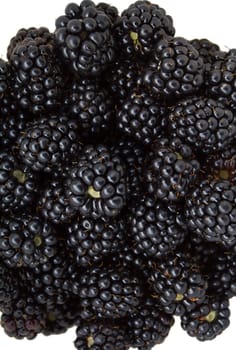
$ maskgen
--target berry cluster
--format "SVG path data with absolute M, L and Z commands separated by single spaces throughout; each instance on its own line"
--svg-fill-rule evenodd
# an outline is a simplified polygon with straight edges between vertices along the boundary
M 18 339 L 33 339 L 40 333 L 47 335 L 64 333 L 69 327 L 76 326 L 75 347 L 80 350 L 127 350 L 132 347 L 147 350 L 164 341 L 174 323 L 174 316 L 180 317 L 183 330 L 200 341 L 212 340 L 229 326 L 229 299 L 236 295 L 236 49 L 222 52 L 218 46 L 206 39 L 189 40 L 176 36 L 172 18 L 158 5 L 145 0 L 137 1 L 119 14 L 116 8 L 105 3 L 96 4 L 89 0 L 84 0 L 80 4 L 72 3 L 67 6 L 64 14 L 57 18 L 54 32 L 50 33 L 47 27 L 20 29 L 7 48 L 7 62 L 0 58 L 0 298 L 1 324 L 7 334 Z

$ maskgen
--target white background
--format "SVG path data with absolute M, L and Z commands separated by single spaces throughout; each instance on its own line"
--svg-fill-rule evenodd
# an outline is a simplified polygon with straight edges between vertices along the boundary
M 196 1 L 186 0 L 153 0 L 166 9 L 167 13 L 171 15 L 174 19 L 176 31 L 176 35 L 185 37 L 189 39 L 206 37 L 212 41 L 218 43 L 222 49 L 232 48 L 236 47 L 235 13 L 236 7 L 235 0 L 200 0 Z M 46 1 L 14 0 L 2 1 L 0 9 L 0 57 L 5 59 L 6 55 L 6 49 L 11 38 L 21 28 L 46 26 L 53 32 L 55 20 L 58 16 L 62 15 L 65 7 L 69 1 L 63 0 Z M 231 326 L 221 335 L 211 342 L 202 343 L 190 337 L 180 328 L 178 318 L 176 322 L 164 344 L 155 347 L 155 349 L 168 350 L 176 349 L 189 350 L 199 350 L 203 349 L 212 350 L 223 348 L 233 349 L 236 339 L 236 300 L 231 300 Z M 72 350 L 74 347 L 72 342 L 75 338 L 74 329 L 70 329 L 65 335 L 45 337 L 40 335 L 33 341 L 22 340 L 20 341 L 9 338 L 0 329 L 0 344 L 1 350 L 22 350 L 62 349 Z M 116 0 L 112 0 L 112 4 L 118 7 L 119 11 L 125 9 L 132 1 Z

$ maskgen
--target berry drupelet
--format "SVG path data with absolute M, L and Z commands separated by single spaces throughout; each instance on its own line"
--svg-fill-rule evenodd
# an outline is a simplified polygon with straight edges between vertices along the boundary
M 87 1 L 85 0 L 79 5 L 72 3 L 67 6 L 65 10 L 65 15 L 59 17 L 56 21 L 55 40 L 57 48 L 60 54 L 61 59 L 64 63 L 64 64 L 69 66 L 74 75 L 81 75 L 87 77 L 99 76 L 115 58 L 115 45 L 112 33 L 112 22 L 109 15 L 107 15 L 101 7 L 102 6 L 96 7 L 92 1 Z
M 198 51 L 185 39 L 180 37 L 170 38 L 167 37 L 162 39 L 158 42 L 142 75 L 141 82 L 159 99 L 168 101 L 169 105 L 175 100 L 191 94 L 198 93 L 204 82 L 204 62 Z
M 142 253 L 144 253 L 153 258 L 161 258 L 172 251 L 184 241 L 187 231 L 183 216 L 179 207 L 172 205 L 167 205 L 150 197 L 147 196 L 143 197 L 132 211 L 129 218 L 130 222 L 130 234 L 132 239 L 136 244 L 136 249 Z
M 78 124 L 74 119 L 70 119 L 65 116 L 52 115 L 54 116 L 40 118 L 28 124 L 28 126 L 20 136 L 17 141 L 17 147 L 20 158 L 28 167 L 37 172 L 44 172 L 49 173 L 51 172 L 62 163 L 69 159 L 74 154 L 80 150 L 80 146 L 78 132 Z
M 173 25 L 173 21 L 171 17 L 167 15 L 165 10 L 157 5 L 147 1 L 136 1 L 130 5 L 127 9 L 122 12 L 120 17 L 116 20 L 114 28 L 115 38 L 118 45 L 118 49 L 122 54 L 123 56 L 132 60 L 137 56 L 142 58 L 150 54 L 153 50 L 156 43 L 164 36 L 174 36 L 175 32 Z
M 219 151 L 229 147 L 236 136 L 236 119 L 235 114 L 222 103 L 210 98 L 194 97 L 180 101 L 172 108 L 169 117 L 169 130 L 172 135 L 180 138 L 183 142 L 188 144 L 199 153 L 207 154 Z
M 37 216 L 32 216 L 24 214 L 20 216 L 14 216 L 14 218 L 2 218 L 0 222 L 0 255 L 6 265 L 10 267 L 18 267 L 27 266 L 34 267 L 41 263 L 43 263 L 56 254 L 57 250 L 57 237 L 53 226 L 49 223 L 43 222 L 41 218 Z
M 165 138 L 162 138 L 152 145 L 152 150 L 147 154 L 145 164 L 147 169 L 143 173 L 146 191 L 151 195 L 164 201 L 174 201 L 176 202 L 182 199 L 187 195 L 190 188 L 194 185 L 200 170 L 200 164 L 193 153 L 190 147 L 182 142 L 179 138 L 173 138 L 169 140 Z
M 108 147 L 100 144 L 95 146 L 91 145 L 85 146 L 78 157 L 78 161 L 73 163 L 73 165 L 69 173 L 68 179 L 66 183 L 67 187 L 67 196 L 70 202 L 71 207 L 76 209 L 84 216 L 96 219 L 102 217 L 113 217 L 119 214 L 125 205 L 127 196 L 127 183 L 125 171 L 125 167 L 121 159 L 117 156 L 112 154 Z
M 15 271 L 8 268 L 1 262 L 0 265 L 0 310 L 4 310 L 5 309 L 10 305 L 17 299 L 19 295 L 20 289 L 19 281 L 17 273 Z
M 194 39 L 190 41 L 190 42 L 195 49 L 198 50 L 198 51 L 200 55 L 203 59 L 205 64 L 210 63 L 215 59 L 215 56 L 220 49 L 218 45 L 212 42 L 205 38 L 201 39 Z

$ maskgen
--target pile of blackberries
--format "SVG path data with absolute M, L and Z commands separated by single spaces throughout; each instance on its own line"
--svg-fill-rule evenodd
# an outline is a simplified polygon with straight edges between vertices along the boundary
M 105 3 L 94 4 L 91 0 L 85 0 L 78 4 L 72 3 L 67 6 L 63 15 L 57 18 L 55 31 L 51 33 L 45 27 L 20 29 L 7 48 L 7 61 L 0 59 L 0 298 L 1 324 L 7 334 L 18 339 L 33 339 L 40 333 L 47 335 L 63 333 L 70 327 L 76 326 L 75 347 L 80 350 L 127 350 L 131 347 L 147 350 L 164 341 L 174 323 L 174 316 L 180 316 L 182 328 L 190 335 L 202 341 L 213 339 L 229 326 L 229 298 L 236 296 L 236 48 L 223 53 L 218 46 L 206 39 L 189 40 L 176 36 L 172 18 L 160 7 L 147 1 L 136 1 L 120 14 L 116 8 Z

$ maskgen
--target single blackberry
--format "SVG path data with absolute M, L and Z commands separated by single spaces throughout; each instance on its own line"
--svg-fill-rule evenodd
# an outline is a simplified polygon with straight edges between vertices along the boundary
M 40 333 L 41 333 L 45 326 L 45 317 L 43 311 L 37 303 L 29 296 L 24 294 L 19 296 L 16 301 L 13 302 L 11 306 L 7 307 L 3 312 L 1 316 L 1 324 L 5 332 L 9 337 L 13 337 L 17 339 L 21 339 L 25 338 L 29 339 L 33 339 Z
M 98 82 L 87 79 L 82 79 L 78 81 L 74 80 L 70 82 L 64 102 L 64 106 L 67 114 L 76 119 L 80 131 L 82 135 L 88 137 L 95 134 L 95 135 L 102 136 L 113 126 L 114 120 L 113 101 L 106 88 L 103 88 Z
M 125 243 L 125 224 L 123 219 L 106 220 L 102 219 L 95 220 L 87 218 L 83 218 L 77 217 L 67 228 L 68 237 L 67 242 L 68 246 L 75 252 L 75 256 L 78 266 L 88 267 L 101 261 L 107 255 L 120 251 Z
M 174 319 L 172 315 L 167 314 L 158 307 L 153 299 L 149 298 L 144 302 L 144 304 L 139 307 L 137 311 L 128 318 L 128 332 L 131 345 L 133 348 L 144 349 L 150 349 L 155 345 L 163 343 L 168 335 L 170 330 L 174 323 Z
M 200 55 L 203 59 L 205 64 L 210 63 L 214 60 L 215 56 L 216 53 L 220 51 L 220 47 L 216 44 L 212 42 L 205 38 L 201 39 L 194 39 L 190 41 L 191 45 L 198 51 Z
M 65 116 L 61 116 L 53 115 L 48 118 L 44 117 L 40 118 L 29 124 L 17 141 L 17 145 L 20 158 L 25 164 L 33 170 L 39 172 L 39 171 L 48 173 L 52 172 L 54 168 L 58 166 L 58 164 L 62 163 L 74 154 L 79 151 L 80 147 L 78 133 L 78 124 L 76 121 Z
M 148 93 L 144 91 L 140 90 L 132 91 L 121 107 L 118 110 L 116 116 L 116 122 L 119 129 L 126 134 L 133 137 L 140 142 L 146 145 L 149 145 L 159 137 L 167 124 L 167 117 L 166 119 L 167 109 L 163 106 L 162 106 Z
M 68 198 L 67 198 L 65 193 L 65 189 L 63 185 L 60 181 L 51 181 L 48 185 L 43 191 L 40 196 L 37 208 L 38 212 L 43 216 L 45 220 L 48 220 L 55 224 L 62 224 L 71 222 L 73 217 L 76 215 L 76 210 L 70 207 Z
M 53 226 L 49 223 L 43 222 L 41 218 L 37 216 L 32 216 L 24 214 L 20 216 L 14 216 L 14 218 L 2 218 L 0 222 L 0 255 L 5 264 L 10 267 L 16 267 L 27 266 L 34 267 L 41 263 L 43 263 L 56 254 L 57 250 L 57 240 L 56 233 Z
M 60 306 L 68 304 L 74 300 L 73 296 L 78 293 L 78 269 L 71 258 L 70 253 L 65 248 L 65 242 L 61 237 L 61 245 L 58 250 L 57 254 L 43 263 L 33 268 L 27 269 L 20 268 L 21 279 L 27 287 L 30 294 L 34 296 L 35 300 L 47 310 L 56 310 L 57 306 Z
M 144 289 L 142 281 L 129 270 L 124 267 L 108 267 L 104 266 L 100 268 L 91 268 L 82 273 L 79 279 L 79 289 L 78 294 L 82 308 L 90 310 L 98 317 L 105 318 L 119 318 L 127 316 L 133 313 L 142 302 L 142 300 L 144 293 Z
M 222 150 L 230 146 L 230 145 L 236 136 L 236 118 L 232 111 L 223 104 L 215 100 L 206 97 L 202 98 L 194 97 L 181 101 L 171 109 L 169 116 L 169 129 L 171 134 L 182 139 L 181 140 L 188 144 L 198 152 L 206 154 Z
M 204 64 L 203 59 L 198 52 L 186 39 L 179 37 L 173 38 L 164 38 L 158 42 L 142 76 L 141 81 L 151 92 L 161 99 L 168 99 L 170 104 L 177 98 L 181 98 L 185 96 L 198 93 L 203 84 Z
M 201 341 L 211 340 L 220 334 L 228 327 L 230 323 L 229 318 L 230 317 L 229 304 L 227 297 L 217 296 L 213 298 L 207 298 L 201 305 L 197 306 L 193 311 L 187 312 L 181 316 L 181 325 L 184 330 L 191 336 L 196 338 Z
M 65 333 L 68 329 L 75 325 L 79 326 L 80 314 L 80 310 L 79 310 L 76 302 L 68 300 L 66 304 L 60 305 L 46 305 L 45 314 L 45 326 L 42 331 L 43 335 L 47 336 Z
M 146 169 L 144 175 L 145 188 L 147 189 L 147 192 L 156 198 L 166 201 L 178 201 L 184 198 L 188 193 L 190 188 L 194 185 L 200 170 L 200 164 L 194 155 L 190 147 L 182 142 L 179 138 L 174 138 L 170 140 L 165 139 L 161 139 L 154 143 L 151 152 L 147 154 L 145 165 L 146 165 Z
M 216 98 L 221 98 L 230 106 L 236 107 L 236 80 L 235 76 L 236 70 L 236 55 L 233 50 L 228 53 L 220 57 L 216 57 L 212 64 L 207 67 L 205 81 L 206 89 L 206 93 L 210 95 L 211 97 Z
M 198 187 L 194 189 L 187 199 L 185 211 L 189 228 L 201 236 L 206 240 L 212 242 L 217 242 L 223 244 L 225 247 L 230 248 L 236 244 L 236 225 L 235 221 L 236 213 L 236 185 L 232 185 L 230 181 L 226 180 L 214 180 L 208 179 L 201 182 Z
M 99 10 L 103 11 L 109 18 L 112 23 L 113 26 L 115 22 L 118 19 L 119 15 L 118 9 L 114 6 L 111 5 L 104 2 L 101 2 L 97 4 L 96 8 Z
M 175 32 L 173 25 L 173 21 L 171 17 L 167 15 L 165 10 L 159 6 L 148 1 L 136 1 L 123 11 L 121 15 L 117 20 L 114 27 L 115 37 L 118 44 L 118 50 L 122 52 L 123 56 L 131 59 L 137 57 L 144 57 L 150 54 L 154 48 L 155 44 L 164 36 L 174 36 Z
M 9 61 L 17 45 L 21 43 L 24 39 L 29 38 L 34 40 L 40 37 L 43 41 L 46 44 L 50 43 L 53 39 L 53 35 L 49 32 L 48 28 L 44 27 L 37 28 L 33 27 L 29 27 L 31 28 L 22 28 L 18 30 L 15 36 L 11 38 L 10 42 L 7 49 L 7 57 Z
M 125 168 L 121 160 L 118 156 L 112 154 L 110 150 L 105 145 L 86 145 L 78 157 L 78 162 L 72 166 L 67 182 L 67 195 L 69 199 L 71 207 L 79 211 L 82 215 L 96 219 L 102 217 L 113 217 L 119 214 L 125 205 L 127 196 Z
M 121 322 L 111 322 L 111 320 L 103 320 L 89 323 L 77 327 L 76 332 L 76 339 L 74 343 L 76 349 L 81 350 L 88 350 L 86 349 L 95 350 L 129 350 L 129 340 L 126 333 L 124 326 Z
M 1 100 L 9 88 L 11 79 L 11 68 L 8 62 L 6 62 L 2 59 L 0 57 L 0 102 Z
M 18 298 L 20 289 L 19 284 L 19 280 L 18 276 L 16 272 L 10 269 L 8 269 L 1 261 L 0 266 L 0 310 L 4 310 L 6 308 L 10 305 Z
M 144 64 L 138 61 L 134 61 L 118 60 L 105 72 L 105 81 L 106 85 L 110 91 L 110 92 L 114 98 L 115 103 L 119 106 L 122 106 L 123 102 L 127 99 L 131 91 L 135 90 L 138 86 L 138 77 L 141 73 L 143 69 Z
M 53 41 L 46 43 L 44 39 L 39 37 L 32 39 L 30 37 L 26 37 L 23 41 L 17 44 L 11 55 L 10 61 L 13 71 L 13 86 L 15 97 L 21 108 L 26 110 L 34 114 L 39 115 L 53 111 L 55 108 L 60 107 L 62 90 L 64 86 L 65 77 L 64 76 L 59 62 L 56 56 Z
M 6 213 L 14 213 L 20 211 L 24 211 L 34 203 L 38 192 L 38 178 L 29 168 L 18 161 L 16 157 L 12 153 L 6 152 L 1 152 L 0 155 L 0 211 Z
M 193 264 L 191 260 L 187 259 L 183 253 L 177 251 L 172 253 L 164 260 L 157 262 L 151 262 L 151 267 L 152 271 L 149 280 L 150 286 L 155 290 L 157 301 L 163 310 L 168 314 L 183 315 L 185 311 L 193 310 L 196 306 L 202 303 L 205 297 L 207 289 L 207 280 L 200 271 L 199 267 Z
M 112 153 L 120 157 L 124 163 L 126 167 L 127 183 L 127 198 L 128 202 L 135 202 L 140 196 L 142 192 L 142 176 L 143 166 L 145 158 L 145 151 L 142 145 L 133 140 L 122 135 L 121 137 L 117 138 L 114 145 L 112 149 Z
M 160 201 L 155 200 L 149 196 L 143 197 L 132 211 L 130 215 L 130 234 L 136 245 L 136 249 L 142 253 L 144 252 L 149 256 L 155 258 L 160 258 L 175 250 L 184 240 L 187 233 L 186 225 L 182 214 L 179 208 L 173 205 L 166 205 Z
M 78 74 L 84 76 L 99 76 L 115 58 L 115 46 L 112 31 L 112 23 L 109 15 L 104 12 L 100 5 L 97 9 L 95 5 L 92 1 L 83 1 L 79 6 L 73 3 L 69 4 L 65 10 L 65 14 L 56 19 L 55 41 L 62 60 L 71 70 L 74 74 Z

